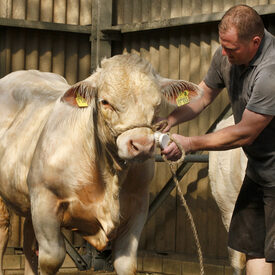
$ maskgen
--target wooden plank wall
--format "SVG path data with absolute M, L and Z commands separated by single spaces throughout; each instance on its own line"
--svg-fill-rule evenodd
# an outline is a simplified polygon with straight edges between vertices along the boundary
M 32 30 L 11 28 L 1 28 L 1 43 L 0 47 L 1 55 L 1 60 L 5 65 L 1 71 L 1 76 L 13 71 L 24 69 L 38 69 L 42 71 L 49 71 L 61 74 L 67 79 L 69 83 L 74 83 L 87 77 L 90 73 L 90 48 L 89 35 L 85 34 L 77 34 L 57 32 Z M 91 0 L 10 0 L 1 0 L 0 5 L 0 17 L 18 19 L 47 22 L 86 25 L 91 23 Z

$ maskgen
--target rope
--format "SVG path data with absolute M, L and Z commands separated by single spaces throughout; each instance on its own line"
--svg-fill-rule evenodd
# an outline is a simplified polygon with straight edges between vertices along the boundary
M 184 207 L 191 225 L 191 227 L 194 237 L 197 249 L 200 267 L 200 274 L 202 275 L 206 274 L 204 272 L 203 257 L 201 248 L 197 231 L 196 226 L 194 222 L 194 220 L 190 210 L 185 199 L 182 191 L 180 187 L 179 182 L 176 175 L 176 172 L 173 166 L 176 164 L 180 163 L 184 160 L 185 156 L 185 153 L 183 147 L 177 141 L 172 138 L 170 134 L 169 133 L 170 140 L 176 144 L 182 153 L 182 154 L 181 158 L 174 162 L 167 160 L 167 159 L 163 154 L 162 156 L 165 162 L 169 165 L 171 172 L 173 176 L 173 179 L 176 185 L 182 204 Z

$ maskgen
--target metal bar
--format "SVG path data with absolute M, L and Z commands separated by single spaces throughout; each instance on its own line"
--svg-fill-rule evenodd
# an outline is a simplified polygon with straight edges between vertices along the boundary
M 65 242 L 66 251 L 70 257 L 74 262 L 78 270 L 87 270 L 91 267 L 89 267 L 89 263 L 86 262 L 83 257 L 79 254 L 75 248 L 65 236 L 62 232 L 62 234 Z
M 192 162 L 203 163 L 207 163 L 209 158 L 207 154 L 188 154 L 190 155 L 186 155 L 185 158 L 183 162 Z M 155 155 L 155 161 L 158 162 L 164 162 L 164 161 L 161 155 Z
M 171 177 L 164 187 L 162 189 L 151 203 L 149 207 L 148 218 L 147 216 L 147 221 L 152 217 L 157 210 L 162 204 L 173 190 L 176 186 L 176 184 L 173 179 L 173 177 Z M 214 130 L 219 122 L 224 118 L 230 115 L 231 111 L 231 107 L 229 103 L 215 121 L 210 127 L 206 133 L 206 134 L 214 131 Z M 189 170 L 192 166 L 195 163 L 190 161 L 186 163 L 186 161 L 181 164 L 179 168 L 177 169 L 176 174 L 178 181 L 180 181 Z M 199 160 L 203 160 L 204 158 L 208 158 L 208 155 L 204 155 L 198 154 L 194 155 L 190 154 L 188 158 L 195 160 L 196 158 Z
M 11 27 L 25 28 L 30 29 L 47 30 L 52 31 L 69 32 L 74 33 L 91 34 L 91 26 L 79 25 L 66 24 L 58 23 L 46 22 L 17 19 L 5 18 L 0 17 L 0 26 Z

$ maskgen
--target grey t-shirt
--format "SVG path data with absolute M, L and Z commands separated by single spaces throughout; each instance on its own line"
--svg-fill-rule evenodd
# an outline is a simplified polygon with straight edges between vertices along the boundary
M 222 88 L 226 87 L 231 102 L 235 123 L 240 122 L 245 109 L 258 113 L 275 116 L 275 37 L 265 30 L 265 35 L 255 56 L 248 67 L 230 64 L 226 56 L 222 56 L 222 49 L 220 46 L 215 53 L 210 67 L 204 80 L 207 86 L 211 88 Z M 243 147 L 248 159 L 247 171 L 246 172 L 249 177 L 264 186 L 275 186 L 275 122 L 274 117 L 266 128 L 265 128 L 251 145 Z

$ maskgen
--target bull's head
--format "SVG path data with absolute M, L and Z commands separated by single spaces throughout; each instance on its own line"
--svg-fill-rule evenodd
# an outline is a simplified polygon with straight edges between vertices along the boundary
M 118 55 L 102 61 L 102 67 L 97 69 L 95 73 L 85 80 L 76 84 L 69 89 L 61 99 L 77 108 L 94 108 L 93 112 L 97 114 L 97 118 L 101 126 L 99 130 L 105 138 L 105 144 L 113 143 L 115 150 L 111 150 L 124 160 L 144 160 L 152 157 L 155 144 L 152 127 L 156 119 L 161 105 L 165 100 L 173 104 L 178 100 L 182 100 L 186 103 L 201 96 L 200 88 L 196 84 L 181 80 L 173 80 L 161 77 L 155 72 L 150 64 L 137 55 Z

